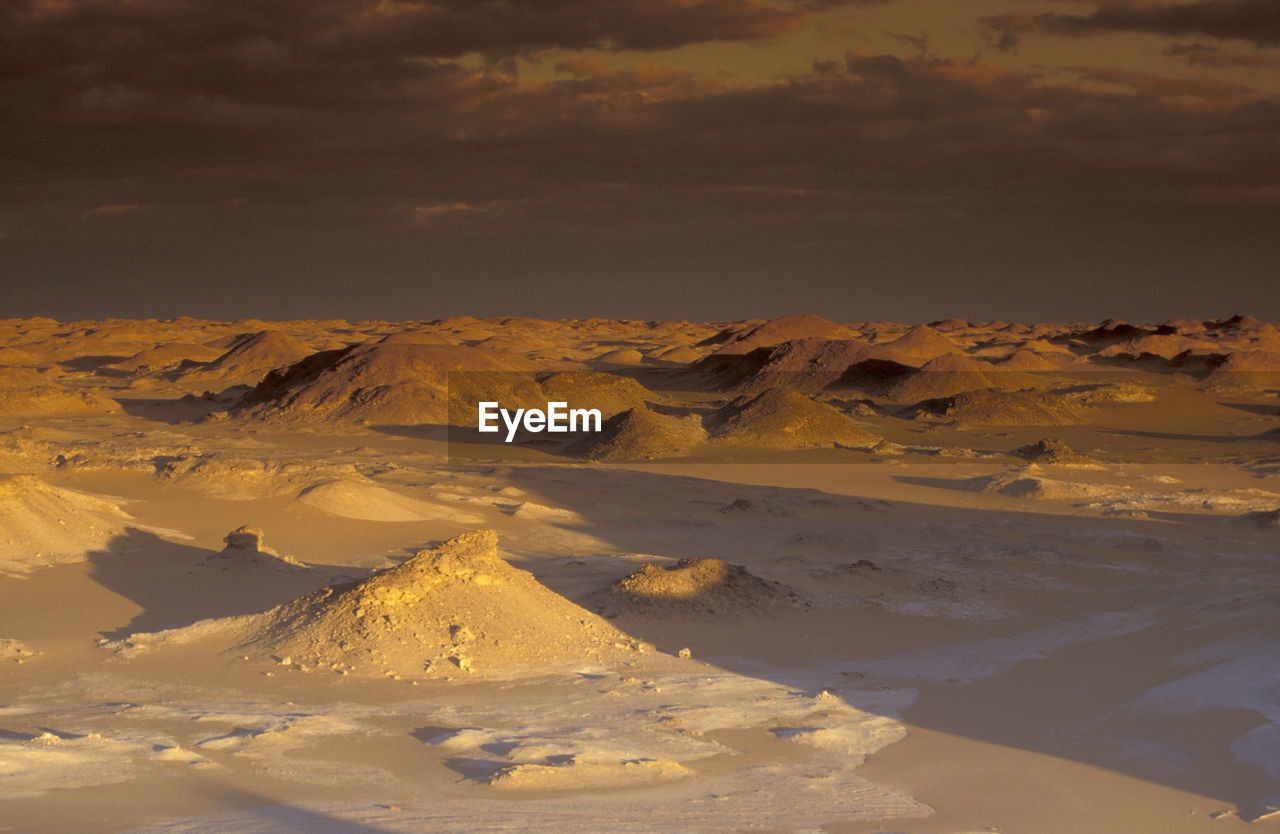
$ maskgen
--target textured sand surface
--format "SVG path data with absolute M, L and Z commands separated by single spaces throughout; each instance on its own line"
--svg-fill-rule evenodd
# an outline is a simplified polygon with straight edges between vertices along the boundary
M 462 318 L 427 322 L 2 322 L 0 447 L 0 831 L 215 831 L 819 831 L 876 834 L 1257 832 L 1280 826 L 1280 526 L 1280 332 L 1247 316 L 1214 322 L 894 325 L 796 316 L 770 322 L 542 321 Z M 604 411 L 604 433 L 491 442 L 466 425 L 478 397 L 519 404 L 555 397 Z

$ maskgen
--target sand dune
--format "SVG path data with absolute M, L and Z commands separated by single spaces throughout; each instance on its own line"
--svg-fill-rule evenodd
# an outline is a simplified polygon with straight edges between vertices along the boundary
M 20 574 L 53 564 L 84 559 L 91 552 L 107 550 L 115 539 L 124 533 L 132 519 L 117 503 L 78 491 L 56 487 L 33 475 L 0 475 L 0 573 Z

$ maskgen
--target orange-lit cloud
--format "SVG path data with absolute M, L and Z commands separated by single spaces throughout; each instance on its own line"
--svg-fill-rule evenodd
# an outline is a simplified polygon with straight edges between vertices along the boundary
M 975 23 L 970 50 L 947 54 L 931 40 L 862 42 L 853 33 L 815 54 L 804 31 L 860 31 L 859 15 L 916 11 L 919 0 L 873 3 L 768 3 L 751 0 L 436 2 L 325 0 L 304 4 L 188 4 L 171 0 L 24 0 L 0 7 L 0 121 L 17 128 L 0 132 L 0 269 L 15 279 L 10 299 L 39 298 L 47 275 L 115 275 L 116 297 L 151 305 L 168 290 L 145 275 L 193 274 L 211 294 L 228 274 L 300 304 L 339 298 L 354 276 L 388 293 L 418 291 L 423 270 L 441 277 L 429 286 L 461 306 L 508 294 L 511 276 L 536 274 L 578 314 L 680 298 L 679 315 L 708 315 L 721 302 L 745 314 L 769 298 L 772 277 L 794 274 L 793 290 L 816 303 L 841 297 L 841 281 L 891 275 L 899 287 L 918 281 L 939 299 L 963 300 L 957 269 L 984 276 L 973 297 L 996 298 L 1023 279 L 1048 287 L 1053 275 L 1109 276 L 1119 262 L 1196 281 L 1213 262 L 1246 288 L 1273 278 L 1280 189 L 1280 101 L 1234 59 L 1273 55 L 1173 38 L 1150 47 L 1147 63 L 1096 59 L 1082 40 L 1052 39 L 1080 52 L 1053 64 L 982 48 Z M 1077 17 L 1095 32 L 1124 12 L 1155 31 L 1167 3 L 1107 4 Z M 767 54 L 787 71 L 745 78 L 715 58 Z M 1011 16 L 1013 34 L 1052 30 L 1040 13 Z M 625 289 L 624 276 L 658 284 L 650 293 Z M 284 290 L 329 280 L 333 289 Z M 616 284 L 610 295 L 574 294 Z M 129 222 L 82 222 L 113 215 Z
M 1034 32 L 1055 35 L 1081 37 L 1107 32 L 1141 32 L 1173 36 L 1197 35 L 1225 39 L 1240 39 L 1268 46 L 1280 45 L 1280 5 L 1272 0 L 1195 0 L 1186 3 L 1154 2 L 1147 0 L 1113 0 L 1100 3 L 1096 11 L 1085 15 L 1054 13 L 1035 13 L 1023 10 L 983 18 L 983 23 L 999 35 L 998 45 L 1007 48 L 1016 46 L 1021 35 Z

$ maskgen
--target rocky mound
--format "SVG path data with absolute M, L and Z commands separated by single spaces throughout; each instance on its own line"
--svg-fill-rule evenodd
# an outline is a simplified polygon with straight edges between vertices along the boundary
M 137 352 L 126 359 L 111 364 L 105 367 L 123 374 L 141 376 L 166 372 L 172 372 L 199 367 L 212 362 L 225 354 L 216 348 L 197 344 L 176 343 L 162 345 Z
M 903 380 L 917 373 L 918 368 L 888 359 L 878 358 L 866 358 L 851 364 L 840 377 L 827 386 L 832 389 L 851 389 L 867 394 L 883 395 Z
M 1275 326 L 1267 322 L 1261 321 L 1250 315 L 1244 314 L 1237 314 L 1225 320 L 1212 320 L 1204 322 L 1204 327 L 1209 330 L 1226 331 L 1233 331 L 1251 333 L 1266 333 L 1274 331 Z
M 180 376 L 183 381 L 215 382 L 226 387 L 244 384 L 256 384 L 269 371 L 291 365 L 314 353 L 311 349 L 287 334 L 274 330 L 264 330 L 247 336 L 238 338 L 230 349 L 210 362 L 189 369 Z
M 840 411 L 794 390 L 773 388 L 753 397 L 742 397 L 710 415 L 707 422 L 717 441 L 764 449 L 791 449 L 844 447 L 855 448 L 870 448 L 881 440 L 880 436 L 863 428 Z
M 997 360 L 999 369 L 1003 371 L 1009 371 L 1025 373 L 1051 372 L 1061 370 L 1072 361 L 1071 357 L 1058 353 L 1046 355 L 1025 347 L 1013 351 L 1003 358 Z
M 982 476 L 966 480 L 962 486 L 971 491 L 996 493 L 1007 496 L 1046 499 L 1102 498 L 1110 496 L 1114 491 L 1106 488 L 1088 484 L 1051 479 L 1025 473 L 1009 472 L 990 476 Z
M 1043 439 L 1036 443 L 1013 450 L 1012 454 L 1034 463 L 1054 465 L 1069 465 L 1086 463 L 1090 459 L 1072 450 L 1063 440 L 1049 439 Z
M 241 526 L 224 537 L 226 548 L 197 562 L 197 566 L 242 573 L 263 574 L 294 572 L 308 569 L 305 564 L 292 557 L 282 555 L 264 543 L 264 531 L 248 526 Z
M 115 503 L 80 492 L 52 486 L 33 474 L 0 476 L 0 573 L 19 574 L 57 563 L 83 560 L 88 553 L 107 550 L 114 540 L 125 533 L 130 517 Z
M 1084 384 L 1066 388 L 1056 389 L 1051 393 L 1056 396 L 1060 396 L 1065 403 L 1074 406 L 1094 407 L 1108 405 L 1154 402 L 1157 398 L 1154 391 L 1146 386 L 1131 382 Z
M 777 615 L 789 608 L 803 607 L 806 603 L 794 590 L 785 585 L 756 576 L 742 566 L 712 558 L 684 559 L 669 568 L 647 563 L 610 587 L 600 609 L 606 617 L 630 615 L 663 617 L 688 616 L 740 617 Z
M 1205 386 L 1214 391 L 1227 391 L 1260 389 L 1280 386 L 1280 352 L 1265 350 L 1244 350 L 1230 353 L 1214 368 L 1205 380 Z
M 943 336 L 927 325 L 917 325 L 898 338 L 883 345 L 886 352 L 885 357 L 904 364 L 920 365 L 932 359 L 948 354 L 964 352 L 958 344 Z
M 235 651 L 271 656 L 309 667 L 323 666 L 341 671 L 391 673 L 411 677 L 450 675 L 461 671 L 488 672 L 512 669 L 545 669 L 568 663 L 585 663 L 615 659 L 629 652 L 633 642 L 605 621 L 549 590 L 525 571 L 512 567 L 498 555 L 496 532 L 486 530 L 466 533 L 359 581 L 323 588 L 243 621 L 243 641 Z
M 605 422 L 600 433 L 591 435 L 571 447 L 570 453 L 576 456 L 604 462 L 623 462 L 685 456 L 707 441 L 707 435 L 698 416 L 676 417 L 657 413 L 642 405 L 616 415 Z
M 756 393 L 775 387 L 815 392 L 842 379 L 851 366 L 871 360 L 887 359 L 882 348 L 858 339 L 829 340 L 819 339 L 802 339 L 782 343 L 773 347 L 759 348 L 744 355 L 712 355 L 689 366 L 685 375 L 689 380 L 714 390 Z M 851 384 L 836 387 L 856 387 Z
M 1052 426 L 1076 424 L 1080 422 L 1079 412 L 1059 394 L 1032 391 L 1007 391 L 986 389 L 966 392 L 950 397 L 926 400 L 915 405 L 906 411 L 907 416 L 925 420 L 954 422 L 964 425 L 999 426 Z
M 1079 331 L 1069 334 L 1065 338 L 1074 339 L 1092 345 L 1098 346 L 1130 341 L 1156 334 L 1157 330 L 1136 326 L 1118 319 L 1107 319 L 1095 328 L 1085 331 Z
M 848 327 L 831 321 L 821 316 L 810 314 L 802 314 L 778 318 L 759 324 L 753 324 L 725 335 L 717 353 L 722 354 L 746 354 L 758 348 L 775 346 L 785 342 L 803 339 L 836 340 L 853 338 L 854 332 Z
M 1157 332 L 1157 333 L 1109 346 L 1098 352 L 1096 356 L 1139 362 L 1146 360 L 1157 360 L 1166 363 L 1181 354 L 1213 348 L 1213 343 L 1181 335 Z
M 667 398 L 648 390 L 633 379 L 612 373 L 577 371 L 568 371 L 543 375 L 538 378 L 545 402 L 559 401 L 568 403 L 571 408 L 599 409 L 605 419 L 627 410 L 651 403 L 663 404 Z
M 973 359 L 962 354 L 952 352 L 930 359 L 918 369 L 889 386 L 885 393 L 886 398 L 896 402 L 917 402 L 922 400 L 953 396 L 962 392 L 993 388 L 1009 387 L 1001 383 L 1013 375 L 1008 372 L 1001 373 L 988 363 Z M 1011 387 L 1024 388 L 1035 381 L 1031 378 L 1017 373 L 1018 383 Z
M 657 349 L 647 354 L 646 359 L 675 364 L 686 365 L 704 358 L 705 352 L 690 346 L 676 346 L 663 349 Z
M 449 418 L 450 400 L 459 405 L 468 425 L 475 424 L 475 403 L 489 398 L 512 408 L 540 403 L 542 395 L 532 377 L 514 371 L 532 370 L 532 364 L 522 356 L 466 346 L 422 343 L 389 339 L 311 355 L 289 367 L 273 371 L 231 408 L 234 415 L 260 420 L 297 423 L 410 425 L 421 424 L 444 424 Z M 467 371 L 455 377 L 450 391 L 450 371 Z
M 337 464 L 307 459 L 291 459 L 272 456 L 268 459 L 241 457 L 219 453 L 184 452 L 177 454 L 165 454 L 153 460 L 156 479 L 161 483 L 194 490 L 208 496 L 228 500 L 250 500 L 298 493 L 300 488 L 328 478 L 360 477 L 352 464 Z

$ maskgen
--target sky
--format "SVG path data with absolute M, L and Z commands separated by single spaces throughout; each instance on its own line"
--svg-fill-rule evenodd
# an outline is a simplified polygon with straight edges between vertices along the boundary
M 1280 321 L 1280 3 L 1275 0 L 82 0 L 4 0 L 0 5 L 0 316 L 427 319 L 459 314 L 724 320 L 814 312 L 839 320 L 1155 320 L 1247 314 Z

